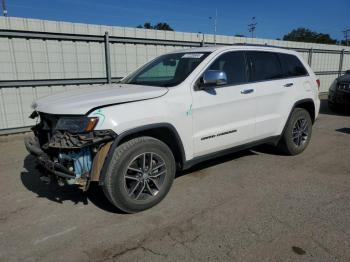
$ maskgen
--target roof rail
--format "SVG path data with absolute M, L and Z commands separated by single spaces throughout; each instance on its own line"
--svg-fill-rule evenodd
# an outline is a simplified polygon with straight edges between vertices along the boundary
M 259 44 L 243 43 L 234 43 L 231 45 L 238 46 L 257 46 L 266 47 L 279 48 L 283 48 L 283 47 L 271 45 L 265 44 L 267 43 L 263 44 Z

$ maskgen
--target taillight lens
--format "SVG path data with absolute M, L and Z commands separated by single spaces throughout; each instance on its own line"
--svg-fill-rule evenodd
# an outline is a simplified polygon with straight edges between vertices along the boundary
M 320 88 L 320 80 L 318 78 L 316 81 L 318 88 L 319 90 Z

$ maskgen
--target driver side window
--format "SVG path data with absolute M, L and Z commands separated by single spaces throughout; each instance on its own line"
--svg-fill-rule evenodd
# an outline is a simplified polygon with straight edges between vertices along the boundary
M 237 51 L 235 52 L 229 52 L 222 55 L 215 60 L 210 66 L 207 70 L 217 70 L 225 72 L 227 76 L 227 85 L 233 85 L 245 83 L 247 82 L 246 65 L 245 61 L 244 52 L 241 52 Z

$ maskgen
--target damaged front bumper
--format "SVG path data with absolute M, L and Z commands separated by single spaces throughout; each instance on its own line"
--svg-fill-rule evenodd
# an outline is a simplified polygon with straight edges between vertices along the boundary
M 51 161 L 49 155 L 44 152 L 40 147 L 39 140 L 35 137 L 26 137 L 25 140 L 25 146 L 28 152 L 35 156 L 38 162 L 38 164 L 46 170 L 55 175 L 59 177 L 71 179 L 75 179 L 76 177 L 74 173 L 58 162 Z
M 25 138 L 25 146 L 29 153 L 35 156 L 39 165 L 49 174 L 54 176 L 61 185 L 65 184 L 78 185 L 87 190 L 90 181 L 98 181 L 100 172 L 111 145 L 116 135 L 113 131 L 108 130 L 98 131 L 94 131 L 87 134 L 72 134 L 68 132 L 61 132 L 57 131 L 51 136 L 44 143 L 39 139 L 42 134 L 38 134 L 39 131 L 34 127 L 33 129 L 35 136 Z

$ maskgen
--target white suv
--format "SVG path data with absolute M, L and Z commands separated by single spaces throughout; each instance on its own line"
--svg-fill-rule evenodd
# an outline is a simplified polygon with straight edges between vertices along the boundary
M 45 168 L 47 174 L 62 184 L 78 184 L 86 190 L 92 181 L 98 181 L 111 203 L 125 212 L 136 212 L 152 207 L 163 199 L 172 185 L 176 171 L 186 169 L 201 161 L 264 143 L 272 143 L 287 154 L 294 155 L 302 152 L 307 146 L 311 138 L 312 126 L 318 114 L 320 103 L 318 96 L 319 80 L 297 52 L 266 46 L 234 45 L 223 47 L 207 47 L 177 51 L 156 58 L 123 79 L 119 83 L 63 93 L 40 99 L 32 104 L 34 111 L 31 118 L 41 118 L 33 129 L 35 136 L 25 140 L 25 144 L 30 153 L 36 155 L 40 166 Z

